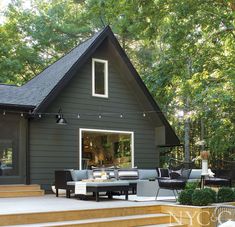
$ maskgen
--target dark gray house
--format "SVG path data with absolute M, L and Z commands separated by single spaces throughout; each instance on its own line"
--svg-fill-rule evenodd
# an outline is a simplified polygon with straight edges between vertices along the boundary
M 106 27 L 91 38 L 73 49 L 67 54 L 51 65 L 38 75 L 21 87 L 4 85 L 0 85 L 0 184 L 35 183 L 43 186 L 50 185 L 53 181 L 55 169 L 74 168 L 89 168 L 93 166 L 110 166 L 148 168 L 155 168 L 158 164 L 160 146 L 172 146 L 179 145 L 178 138 L 149 92 L 109 27 Z

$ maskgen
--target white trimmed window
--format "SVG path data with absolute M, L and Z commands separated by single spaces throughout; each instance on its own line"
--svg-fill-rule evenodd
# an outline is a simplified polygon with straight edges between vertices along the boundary
M 93 57 L 92 62 L 92 96 L 107 98 L 108 98 L 108 62 L 107 60 L 95 59 Z

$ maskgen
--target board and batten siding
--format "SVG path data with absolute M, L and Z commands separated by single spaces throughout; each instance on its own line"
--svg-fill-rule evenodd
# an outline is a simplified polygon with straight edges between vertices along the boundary
M 69 124 L 65 126 L 57 125 L 55 116 L 44 116 L 40 119 L 31 121 L 30 126 L 30 161 L 31 183 L 37 183 L 44 186 L 52 184 L 54 179 L 54 170 L 59 169 L 66 169 L 79 168 L 79 128 L 102 129 L 124 131 L 134 131 L 134 152 L 135 160 L 134 165 L 140 168 L 155 168 L 158 163 L 158 155 L 155 143 L 155 127 L 148 117 L 143 117 L 143 112 L 142 104 L 137 100 L 135 92 L 131 88 L 131 86 L 125 78 L 124 72 L 116 66 L 116 60 L 111 53 L 113 48 L 104 43 L 76 74 L 68 84 L 50 105 L 46 111 L 55 113 L 61 108 L 65 118 Z M 92 97 L 92 57 L 108 60 L 108 80 L 109 98 Z M 101 120 L 98 113 L 106 113 L 117 113 L 110 115 L 102 115 Z M 71 113 L 80 113 L 80 118 L 71 115 Z M 124 113 L 123 118 L 120 118 L 120 113 Z

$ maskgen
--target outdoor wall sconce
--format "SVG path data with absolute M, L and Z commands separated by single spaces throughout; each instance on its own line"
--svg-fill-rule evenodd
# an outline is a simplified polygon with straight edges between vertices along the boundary
M 58 125 L 67 125 L 67 121 L 66 120 L 63 116 L 62 111 L 62 109 L 60 108 L 57 115 L 56 116 L 57 119 L 56 122 Z

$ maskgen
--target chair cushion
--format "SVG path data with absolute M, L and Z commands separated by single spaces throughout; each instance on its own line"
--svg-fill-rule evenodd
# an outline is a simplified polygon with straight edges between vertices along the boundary
M 230 180 L 223 178 L 209 178 L 205 180 L 205 185 L 209 185 L 222 186 L 230 186 Z
M 165 168 L 157 168 L 158 176 L 161 177 L 169 177 L 169 169 Z
M 158 177 L 158 173 L 157 173 L 156 169 L 139 169 L 138 171 L 139 175 L 139 179 L 141 180 L 156 179 Z
M 138 169 L 119 169 L 117 173 L 118 175 L 118 179 L 123 180 L 130 180 L 139 179 Z
M 202 170 L 200 169 L 192 169 L 190 175 L 189 174 L 189 179 L 200 179 L 201 177 Z
M 73 181 L 80 181 L 84 179 L 87 179 L 88 177 L 88 175 L 87 170 L 71 170 L 71 174 Z
M 170 178 L 173 179 L 179 179 L 181 176 L 181 174 L 175 171 L 171 171 L 173 172 L 170 172 Z
M 180 190 L 180 189 L 184 189 L 186 184 L 186 181 L 182 179 L 177 179 L 163 178 L 159 178 L 158 180 L 159 186 L 160 188 Z

